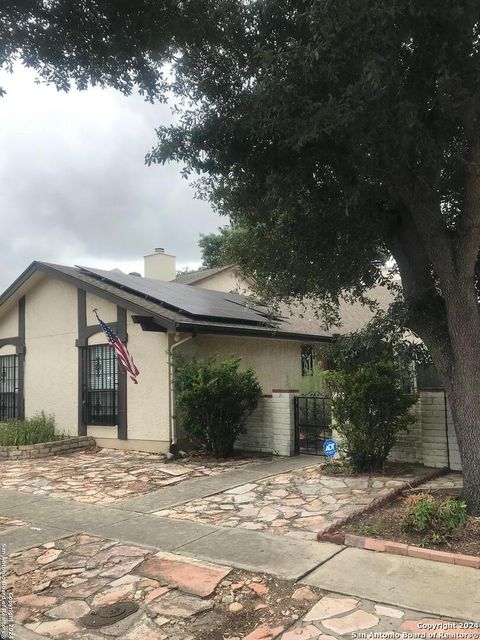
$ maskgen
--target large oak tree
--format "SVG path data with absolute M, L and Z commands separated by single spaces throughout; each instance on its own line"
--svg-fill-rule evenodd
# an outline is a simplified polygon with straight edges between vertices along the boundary
M 25 20 L 20 30 L 8 25 L 8 13 L 21 3 L 13 3 L 0 13 L 0 45 L 12 41 L 3 58 L 19 55 L 47 78 L 65 87 L 71 77 L 81 86 L 91 80 L 130 90 L 136 83 L 154 98 L 170 87 L 182 101 L 180 125 L 159 130 L 159 144 L 149 157 L 150 162 L 183 161 L 187 172 L 202 176 L 201 191 L 243 230 L 243 263 L 271 290 L 284 297 L 311 296 L 334 302 L 345 290 L 359 296 L 379 278 L 386 254 L 394 257 L 401 276 L 408 327 L 424 341 L 445 384 L 453 413 L 465 476 L 466 499 L 472 512 L 480 515 L 480 327 L 477 268 L 480 239 L 480 37 L 478 0 L 297 0 L 161 2 L 46 2 L 24 0 L 25 7 L 46 12 L 42 20 Z M 168 75 L 160 78 L 158 64 L 169 62 Z

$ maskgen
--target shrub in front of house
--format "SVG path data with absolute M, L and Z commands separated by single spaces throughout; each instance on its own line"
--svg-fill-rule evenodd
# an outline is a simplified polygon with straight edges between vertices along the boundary
M 50 442 L 61 439 L 63 436 L 56 431 L 56 428 L 54 416 L 47 416 L 43 411 L 30 418 L 22 420 L 11 420 L 0 424 L 0 446 L 19 446 Z
M 245 421 L 256 407 L 262 394 L 261 388 L 252 369 L 240 370 L 240 359 L 232 358 L 219 362 L 214 358 L 188 360 L 181 357 L 176 357 L 173 364 L 176 395 L 177 414 L 176 419 L 193 445 L 217 457 L 227 457 L 232 455 L 235 442 L 238 436 L 245 431 Z
M 468 515 L 465 502 L 451 498 L 439 502 L 430 494 L 415 494 L 405 499 L 406 508 L 402 523 L 402 527 L 407 530 L 411 530 L 424 535 L 424 543 L 426 544 L 430 542 L 436 544 L 446 541 L 457 533 L 468 521 Z
M 399 433 L 406 430 L 416 420 L 409 410 L 417 400 L 417 395 L 402 391 L 400 373 L 394 365 L 388 362 L 379 361 L 367 363 L 347 371 L 329 371 L 326 376 L 332 395 L 332 412 L 335 422 L 335 428 L 338 432 L 342 441 L 342 447 L 348 464 L 357 472 L 377 471 L 383 467 Z

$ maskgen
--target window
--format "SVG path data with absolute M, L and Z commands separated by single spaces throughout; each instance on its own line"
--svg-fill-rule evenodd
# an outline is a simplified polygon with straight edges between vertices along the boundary
M 18 355 L 0 356 L 0 423 L 18 417 L 18 400 Z
M 417 367 L 417 383 L 418 389 L 443 389 L 444 386 L 442 381 L 433 364 L 418 364 Z
M 314 367 L 314 355 L 315 355 L 313 346 L 309 345 L 302 345 L 301 350 L 301 366 L 302 376 L 312 376 Z
M 100 425 L 113 426 L 118 424 L 118 371 L 116 354 L 109 344 L 86 347 L 86 361 L 84 371 L 85 378 L 84 385 L 85 424 L 90 425 Z

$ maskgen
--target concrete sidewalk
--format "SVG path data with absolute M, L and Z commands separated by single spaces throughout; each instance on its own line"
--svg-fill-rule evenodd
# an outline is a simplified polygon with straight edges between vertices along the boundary
M 13 527 L 0 534 L 0 542 L 7 545 L 8 554 L 76 533 L 84 533 L 201 559 L 237 568 L 263 572 L 301 581 L 338 593 L 353 595 L 382 603 L 396 605 L 430 614 L 449 616 L 461 620 L 480 621 L 480 571 L 468 568 L 338 546 L 314 541 L 298 541 L 289 537 L 242 529 L 226 528 L 183 520 L 154 516 L 149 512 L 223 491 L 256 480 L 311 465 L 313 459 L 306 457 L 264 462 L 217 476 L 193 480 L 136 498 L 117 502 L 112 506 L 81 504 L 75 501 L 33 496 L 10 490 L 0 490 L 0 515 L 21 520 L 29 524 Z
M 436 615 L 448 616 L 459 620 L 480 621 L 480 570 L 449 564 L 353 548 L 346 548 L 301 580 L 306 584 L 348 595 L 352 595 L 370 600 Z
M 163 488 L 157 491 L 133 498 L 122 500 L 115 503 L 116 508 L 143 513 L 148 513 L 180 505 L 193 500 L 210 496 L 241 485 L 253 482 L 276 475 L 290 472 L 295 470 L 319 465 L 319 461 L 315 457 L 299 455 L 288 458 L 279 458 L 251 464 L 244 468 L 230 471 L 220 475 L 188 480 L 173 486 Z
M 12 553 L 75 533 L 84 533 L 148 547 L 157 550 L 176 552 L 249 570 L 259 570 L 292 579 L 299 579 L 338 552 L 339 546 L 328 544 L 320 544 L 313 540 L 292 543 L 289 538 L 268 535 L 255 531 L 240 531 L 150 515 L 148 511 L 158 510 L 163 506 L 190 501 L 193 497 L 211 495 L 256 480 L 312 465 L 312 458 L 306 456 L 258 463 L 245 469 L 231 471 L 218 476 L 193 480 L 130 500 L 120 501 L 109 507 L 44 497 L 38 498 L 10 490 L 0 490 L 0 515 L 22 520 L 29 524 L 12 528 L 0 534 L 0 543 L 6 544 L 8 552 Z

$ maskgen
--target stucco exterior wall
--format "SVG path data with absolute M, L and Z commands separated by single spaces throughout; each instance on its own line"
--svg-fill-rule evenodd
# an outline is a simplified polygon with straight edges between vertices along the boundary
M 127 418 L 128 440 L 119 440 L 117 427 L 87 426 L 87 434 L 95 437 L 101 446 L 125 449 L 135 449 L 158 452 L 167 452 L 169 445 L 169 392 L 168 369 L 168 339 L 166 333 L 144 332 L 139 325 L 133 322 L 131 313 L 127 313 L 127 321 L 128 349 L 140 371 L 137 386 L 127 377 Z M 105 322 L 115 322 L 117 317 L 117 306 L 96 296 L 87 294 L 87 321 L 90 325 L 96 322 L 96 317 L 90 318 L 89 313 L 92 308 L 98 308 L 98 314 Z M 89 338 L 88 345 L 106 344 L 105 335 L 100 332 Z
M 58 280 L 43 278 L 34 288 L 27 292 L 25 325 L 26 341 L 25 376 L 25 415 L 29 417 L 42 410 L 49 414 L 54 414 L 58 428 L 70 435 L 77 435 L 77 405 L 78 401 L 77 392 L 78 358 L 75 343 L 77 335 L 77 293 L 75 287 Z
M 194 283 L 191 286 L 213 290 L 227 292 L 231 292 L 233 291 L 242 294 L 251 292 L 250 284 L 234 269 L 229 269 Z
M 78 350 L 75 343 L 78 335 L 77 290 L 75 286 L 56 279 L 45 276 L 26 292 L 25 338 L 26 342 L 25 373 L 25 415 L 29 417 L 42 410 L 55 416 L 58 428 L 67 434 L 75 436 L 78 432 Z M 149 451 L 167 451 L 169 444 L 169 409 L 168 342 L 167 334 L 143 332 L 140 326 L 133 323 L 131 313 L 127 313 L 128 347 L 141 373 L 138 386 L 127 380 L 127 409 L 128 441 L 119 440 L 117 426 L 87 426 L 87 434 L 96 438 L 101 446 L 137 449 Z M 87 325 L 97 324 L 97 320 L 92 310 L 97 307 L 99 316 L 106 322 L 115 322 L 117 318 L 117 306 L 99 297 L 86 293 Z M 0 337 L 15 337 L 18 333 L 18 313 L 16 305 L 0 316 Z M 89 345 L 106 343 L 106 336 L 100 331 L 89 338 Z M 0 349 L 0 355 L 15 354 L 15 347 L 8 345 Z
M 92 309 L 96 309 L 99 316 L 105 323 L 117 321 L 117 314 L 116 305 L 104 299 L 87 292 L 86 295 L 86 321 L 87 325 L 92 325 L 97 324 L 98 321 Z
M 140 372 L 137 386 L 127 379 L 128 417 L 128 437 L 132 440 L 154 440 L 159 442 L 159 450 L 168 450 L 169 442 L 169 382 L 168 359 L 168 337 L 166 333 L 154 332 L 143 332 L 139 324 L 133 324 L 130 312 L 127 316 L 128 348 Z
M 16 304 L 0 317 L 0 338 L 7 338 L 16 337 L 18 334 L 18 304 Z M 4 352 L 0 352 L 1 356 Z
M 197 357 L 216 356 L 220 360 L 233 356 L 241 358 L 241 369 L 251 367 L 255 370 L 264 394 L 270 394 L 273 389 L 298 389 L 301 381 L 301 362 L 300 358 L 301 342 L 266 338 L 198 335 L 190 341 L 179 347 L 179 352 L 190 357 Z

